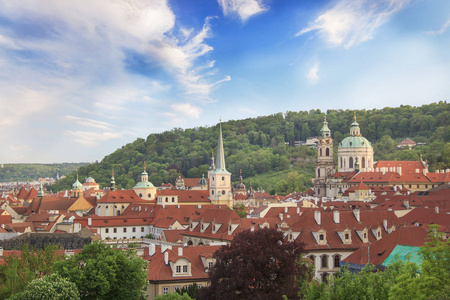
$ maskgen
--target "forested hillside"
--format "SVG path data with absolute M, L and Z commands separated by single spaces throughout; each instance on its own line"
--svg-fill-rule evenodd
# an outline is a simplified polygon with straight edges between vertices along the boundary
M 52 178 L 56 178 L 58 173 L 60 176 L 64 176 L 82 166 L 88 163 L 76 163 L 42 164 L 25 164 L 4 164 L 2 168 L 0 168 L 0 182 L 6 182 L 25 181 L 29 180 L 31 181 L 47 177 Z
M 227 168 L 233 175 L 232 180 L 238 181 L 240 168 L 247 187 L 251 179 L 253 188 L 263 187 L 267 192 L 283 194 L 299 188 L 303 190 L 307 188 L 314 173 L 315 151 L 304 146 L 294 147 L 294 141 L 318 135 L 325 113 L 318 110 L 280 113 L 268 116 L 229 121 L 222 124 Z M 139 179 L 145 160 L 150 181 L 156 186 L 166 182 L 173 182 L 180 172 L 184 177 L 200 177 L 206 173 L 211 160 L 211 155 L 217 144 L 218 126 L 187 129 L 176 128 L 170 131 L 150 135 L 145 139 L 140 138 L 105 157 L 101 162 L 84 166 L 79 168 L 80 180 L 91 175 L 103 187 L 109 185 L 112 168 L 114 171 L 118 188 L 132 188 Z M 405 106 L 390 108 L 356 111 L 357 120 L 360 125 L 362 135 L 373 143 L 375 154 L 375 160 L 418 160 L 421 153 L 430 165 L 430 170 L 450 168 L 450 105 L 443 101 L 419 107 Z M 327 110 L 326 115 L 335 143 L 335 153 L 338 143 L 348 134 L 354 110 Z M 426 144 L 409 150 L 396 150 L 396 144 L 407 137 Z M 53 190 L 69 188 L 76 178 L 74 173 L 52 187 Z

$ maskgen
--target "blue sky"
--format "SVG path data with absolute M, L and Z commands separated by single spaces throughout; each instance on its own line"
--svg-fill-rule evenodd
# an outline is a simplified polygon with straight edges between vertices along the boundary
M 448 99 L 450 92 L 450 0 L 339 0 L 331 1 L 309 0 L 150 0 L 0 1 L 0 138 L 1 142 L 0 163 L 27 162 L 71 162 L 100 160 L 106 155 L 138 137 L 178 127 L 214 126 L 220 118 L 226 121 L 282 112 L 316 109 L 368 109 L 407 104 L 415 106 Z

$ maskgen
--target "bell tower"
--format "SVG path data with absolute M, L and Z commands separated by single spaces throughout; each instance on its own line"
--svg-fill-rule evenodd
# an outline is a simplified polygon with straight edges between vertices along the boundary
M 328 123 L 325 115 L 322 129 L 320 130 L 320 134 L 318 144 L 316 166 L 316 171 L 314 183 L 314 189 L 317 197 L 325 197 L 331 195 L 331 191 L 327 191 L 327 182 L 335 172 L 335 166 L 333 156 L 333 140 L 331 136 L 331 132 L 328 127 Z
M 209 183 L 209 196 L 211 204 L 220 205 L 226 205 L 232 208 L 233 206 L 233 198 L 231 188 L 231 173 L 226 170 L 222 134 L 221 124 L 219 124 L 219 134 L 217 150 L 216 159 L 212 162 L 210 170 L 208 173 Z

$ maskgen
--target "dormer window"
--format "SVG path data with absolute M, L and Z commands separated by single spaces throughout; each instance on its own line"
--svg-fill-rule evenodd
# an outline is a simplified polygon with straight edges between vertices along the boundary
M 181 266 L 176 266 L 176 273 L 181 273 Z
M 349 238 L 349 234 L 347 232 L 345 235 L 345 239 L 348 240 Z
M 319 240 L 322 241 L 324 240 L 324 235 L 322 234 L 319 235 Z

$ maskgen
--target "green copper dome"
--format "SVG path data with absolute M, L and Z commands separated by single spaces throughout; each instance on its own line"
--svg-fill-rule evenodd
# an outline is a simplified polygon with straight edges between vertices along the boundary
M 154 186 L 151 182 L 145 181 L 144 182 L 142 181 L 138 183 L 137 183 L 135 187 L 133 188 L 154 188 Z
M 372 147 L 370 142 L 365 138 L 361 136 L 349 136 L 342 140 L 339 145 L 339 148 L 370 148 Z
M 323 137 L 331 137 L 331 132 L 329 128 L 328 127 L 328 122 L 326 120 L 326 115 L 324 118 L 323 126 L 321 130 L 320 131 L 320 135 Z
M 72 188 L 75 189 L 82 189 L 82 184 L 79 182 L 78 177 L 77 175 L 77 179 L 75 183 L 73 183 Z

